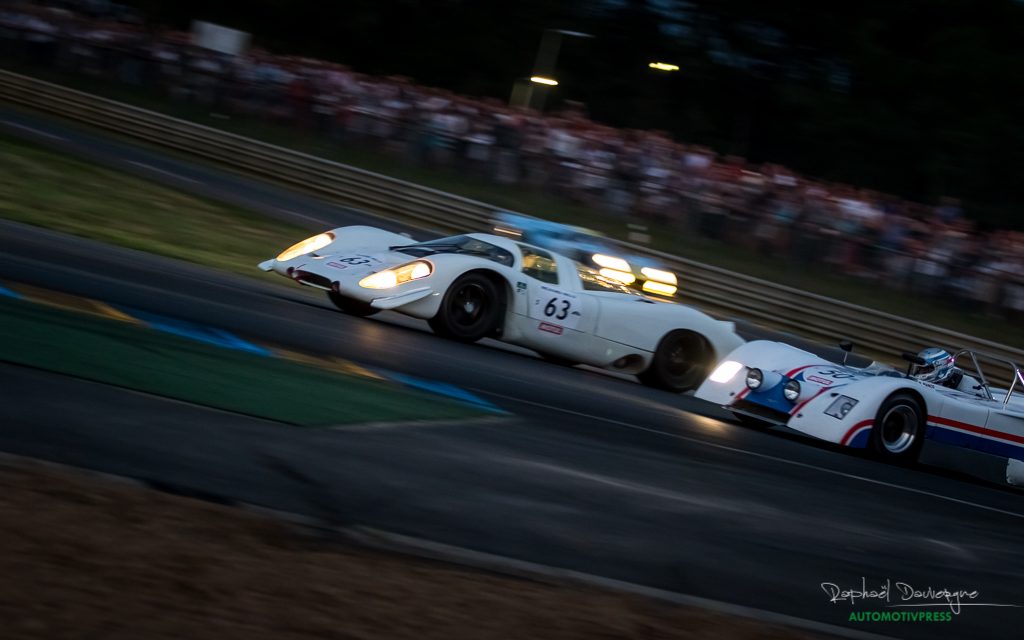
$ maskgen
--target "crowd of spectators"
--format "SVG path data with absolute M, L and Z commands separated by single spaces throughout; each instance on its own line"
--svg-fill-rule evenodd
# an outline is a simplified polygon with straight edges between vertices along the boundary
M 255 48 L 237 57 L 194 46 L 188 33 L 156 29 L 134 16 L 119 21 L 51 7 L 0 4 L 0 56 L 115 80 L 165 93 L 170 99 L 197 104 L 223 116 L 261 119 L 314 132 L 341 145 L 363 145 L 382 150 L 408 162 L 450 167 L 485 180 L 547 192 L 633 222 L 661 223 L 683 233 L 716 239 L 738 249 L 809 271 L 843 274 L 1016 318 L 1024 317 L 1024 233 L 1004 230 L 981 231 L 954 197 L 929 206 L 850 185 L 817 180 L 775 164 L 753 165 L 741 157 L 723 156 L 703 146 L 676 141 L 664 132 L 614 129 L 589 120 L 578 105 L 549 114 L 512 107 L 494 99 L 470 97 L 416 84 L 408 78 L 367 76 L 332 62 L 272 54 Z

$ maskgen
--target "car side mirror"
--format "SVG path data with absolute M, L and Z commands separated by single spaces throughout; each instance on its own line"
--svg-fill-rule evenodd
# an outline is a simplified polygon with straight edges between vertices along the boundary
M 852 341 L 846 340 L 841 340 L 838 345 L 840 349 L 844 352 L 843 360 L 842 364 L 846 365 L 849 354 L 853 351 L 853 345 Z

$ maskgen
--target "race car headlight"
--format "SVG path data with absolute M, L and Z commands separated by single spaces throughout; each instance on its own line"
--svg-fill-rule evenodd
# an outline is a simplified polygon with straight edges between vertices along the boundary
M 293 245 L 278 255 L 276 259 L 283 262 L 318 250 L 330 244 L 335 238 L 334 234 L 330 232 L 326 232 L 306 239 Z
M 631 269 L 629 263 L 624 259 L 603 254 L 593 254 L 592 257 L 593 262 L 601 267 L 603 267 L 620 272 L 631 273 Z
M 721 383 L 726 383 L 731 381 L 743 366 L 741 363 L 728 360 L 721 363 L 712 373 L 709 378 L 712 382 Z
M 675 273 L 649 267 L 642 267 L 641 272 L 647 279 L 662 283 L 673 285 L 677 285 L 677 279 Z
M 763 372 L 759 369 L 755 368 L 750 368 L 747 373 L 745 382 L 747 387 L 752 390 L 758 390 L 762 385 L 764 378 Z
M 631 284 L 635 281 L 635 277 L 632 273 L 609 268 L 603 268 L 599 270 L 600 275 L 627 284 Z
M 677 292 L 677 288 L 675 285 L 667 284 L 650 280 L 646 280 L 643 285 L 643 291 L 664 296 L 673 296 Z
M 828 415 L 842 420 L 857 404 L 858 400 L 843 395 L 839 395 L 824 412 Z
M 790 379 L 785 384 L 783 388 L 783 396 L 788 400 L 792 402 L 796 401 L 800 394 L 801 386 L 798 381 Z
M 409 281 L 423 278 L 429 276 L 432 272 L 432 265 L 425 261 L 416 261 L 401 266 L 381 271 L 370 275 L 360 280 L 359 287 L 373 289 L 389 289 Z

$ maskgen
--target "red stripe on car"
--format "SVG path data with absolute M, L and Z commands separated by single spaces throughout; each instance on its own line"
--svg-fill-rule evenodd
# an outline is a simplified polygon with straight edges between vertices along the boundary
M 1017 435 L 998 431 L 975 425 L 937 416 L 928 416 L 928 421 L 937 425 L 946 426 L 996 438 L 1006 440 L 1020 444 L 1024 444 L 1024 436 Z
M 858 431 L 873 424 L 874 420 L 872 419 L 868 419 L 859 422 L 853 425 L 840 440 L 840 444 L 846 446 L 851 441 Z

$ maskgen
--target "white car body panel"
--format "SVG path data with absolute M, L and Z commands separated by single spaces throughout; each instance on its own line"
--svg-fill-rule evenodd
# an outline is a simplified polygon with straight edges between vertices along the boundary
M 608 367 L 630 355 L 627 362 L 613 368 L 630 374 L 647 368 L 660 339 L 674 329 L 687 329 L 705 336 L 719 358 L 743 343 L 731 322 L 719 321 L 695 309 L 678 304 L 655 302 L 634 294 L 586 290 L 581 283 L 575 262 L 549 251 L 557 265 L 559 284 L 546 283 L 522 272 L 521 244 L 508 238 L 487 234 L 464 234 L 510 251 L 514 260 L 511 267 L 476 255 L 439 254 L 420 257 L 389 251 L 388 247 L 416 244 L 411 238 L 371 227 L 355 226 L 333 229 L 334 241 L 314 252 L 284 261 L 268 260 L 259 265 L 264 271 L 273 271 L 305 285 L 338 292 L 381 309 L 388 309 L 424 320 L 436 316 L 447 288 L 460 276 L 472 270 L 486 270 L 500 276 L 506 286 L 507 305 L 501 337 L 503 341 L 583 364 Z M 372 273 L 418 260 L 429 262 L 434 269 L 430 275 L 383 290 L 360 288 L 359 281 Z M 559 310 L 555 317 L 547 317 L 544 312 L 550 302 Z
M 743 345 L 722 359 L 743 365 L 730 380 L 716 382 L 711 375 L 696 391 L 696 397 L 718 404 L 729 410 L 761 419 L 822 440 L 858 448 L 866 447 L 877 414 L 883 402 L 895 392 L 909 393 L 920 398 L 927 417 L 925 438 L 968 449 L 1007 459 L 1007 475 L 1024 483 L 1024 469 L 1020 465 L 1024 458 L 1024 398 L 1013 395 L 1004 407 L 1005 389 L 991 389 L 994 400 L 986 398 L 982 389 L 972 393 L 921 382 L 903 375 L 894 369 L 876 365 L 863 369 L 834 364 L 814 355 L 785 344 L 771 341 L 753 341 Z M 858 403 L 842 418 L 829 415 L 825 412 L 841 396 L 852 398 Z M 762 369 L 766 382 L 756 392 L 746 388 L 746 372 L 752 368 Z M 781 396 L 781 386 L 789 378 L 801 383 L 801 394 L 794 403 Z

